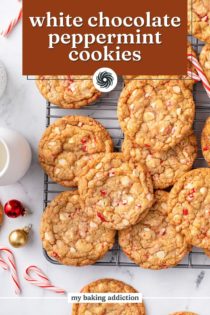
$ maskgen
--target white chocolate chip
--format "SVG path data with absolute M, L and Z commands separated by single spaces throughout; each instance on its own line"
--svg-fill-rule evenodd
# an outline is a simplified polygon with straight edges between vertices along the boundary
M 206 195 L 207 189 L 206 187 L 205 187 L 201 187 L 200 189 L 200 193 L 204 195 L 205 193 Z
M 182 89 L 178 86 L 173 86 L 173 90 L 175 93 L 180 94 L 181 90 Z
M 155 116 L 154 113 L 150 112 L 145 112 L 143 116 L 143 120 L 147 122 L 150 121 L 154 120 Z
M 99 170 L 102 166 L 102 163 L 100 163 L 96 165 L 95 168 L 95 169 Z
M 191 183 L 187 183 L 189 184 L 186 184 L 184 188 L 186 189 L 190 189 L 194 188 L 194 185 Z
M 166 258 L 165 257 L 165 252 L 164 251 L 160 251 L 158 252 L 157 252 L 155 256 L 159 258 L 160 259 Z
M 58 162 L 60 163 L 58 164 L 64 166 L 67 165 L 67 161 L 65 159 L 60 159 Z
M 69 217 L 67 213 L 60 213 L 60 216 L 59 217 L 61 221 L 65 221 L 65 220 L 69 219 Z
M 128 176 L 123 176 L 121 179 L 121 184 L 126 187 L 130 185 L 130 180 Z
M 153 199 L 153 195 L 149 193 L 146 195 L 147 200 L 151 201 Z
M 176 111 L 177 115 L 180 115 L 181 113 L 181 108 L 178 108 Z
M 68 141 L 68 143 L 73 144 L 71 143 L 75 143 L 74 139 L 72 138 L 71 137 Z
M 90 223 L 90 227 L 93 228 L 97 228 L 98 225 L 94 222 L 91 221 Z
M 54 130 L 54 131 L 56 134 L 60 134 L 61 132 L 60 133 L 60 128 L 58 127 L 57 126 Z
M 56 146 L 56 142 L 54 141 L 52 141 L 47 144 L 49 145 L 47 146 L 52 147 Z
M 210 61 L 206 61 L 205 64 L 205 68 L 209 70 L 210 70 Z
M 71 251 L 69 252 L 73 254 L 76 253 L 76 249 L 74 247 L 70 247 L 69 251 Z

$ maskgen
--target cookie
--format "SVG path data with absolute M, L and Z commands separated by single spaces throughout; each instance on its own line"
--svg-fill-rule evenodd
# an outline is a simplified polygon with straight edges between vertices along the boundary
M 91 76 L 84 75 L 80 76 L 75 75 L 53 76 L 46 75 L 44 76 L 38 76 L 36 80 L 37 87 L 45 99 L 46 99 L 50 102 L 63 108 L 72 108 L 70 109 L 79 108 L 91 104 L 99 98 L 101 94 L 98 90 L 96 90 L 93 84 Z
M 122 151 L 124 155 L 127 159 L 132 159 L 138 163 L 144 163 L 148 170 L 152 178 L 154 187 L 156 189 L 164 189 L 171 186 L 176 182 L 179 177 L 191 169 L 197 154 L 197 144 L 195 135 L 192 133 L 187 137 L 185 138 L 178 144 L 173 148 L 172 148 L 167 151 L 153 153 L 150 149 L 145 147 L 143 149 L 132 140 L 126 137 L 122 145 Z
M 170 314 L 171 315 L 198 315 L 198 314 L 190 312 L 177 312 Z
M 39 144 L 39 161 L 44 170 L 52 180 L 64 186 L 70 187 L 71 186 L 76 186 L 78 181 L 78 177 L 86 166 L 87 162 L 91 159 L 93 154 L 105 152 L 113 152 L 113 143 L 110 136 L 104 127 L 98 122 L 92 118 L 80 116 L 67 116 L 59 119 L 47 128 L 42 137 Z
M 101 315 L 105 314 L 122 315 L 146 315 L 144 304 L 142 303 L 128 303 L 124 304 L 120 303 L 114 303 L 110 304 L 106 303 L 98 303 L 90 304 L 73 304 L 72 315 Z M 120 281 L 112 279 L 101 279 L 91 283 L 83 288 L 81 292 L 84 293 L 137 293 L 137 291 L 132 287 Z
M 204 127 L 202 131 L 201 139 L 201 143 L 202 151 L 204 157 L 208 164 L 210 165 L 210 116 L 206 121 Z
M 125 86 L 120 96 L 118 104 L 118 118 L 122 129 L 126 136 L 132 138 L 141 147 L 151 148 L 155 152 L 166 151 L 180 142 L 191 130 L 195 113 L 195 105 L 193 101 L 192 93 L 184 86 L 183 82 L 175 80 L 166 81 L 148 80 L 144 80 L 140 81 L 132 81 Z
M 209 82 L 210 84 L 210 44 L 206 45 L 205 45 L 202 50 L 200 54 L 200 63 L 204 71 Z
M 209 0 L 188 0 L 188 33 L 191 34 L 200 40 L 205 42 L 210 43 L 210 4 Z
M 168 203 L 169 215 L 169 219 L 171 223 L 176 227 L 177 232 L 180 232 L 188 238 L 188 242 L 196 247 L 200 247 L 206 249 L 210 249 L 210 192 L 210 168 L 199 168 L 191 171 L 182 176 L 177 182 L 172 189 L 169 195 Z
M 0 202 L 0 226 L 3 222 L 3 213 L 4 213 L 2 204 Z
M 178 232 L 176 230 L 168 221 L 167 214 L 167 205 L 168 193 L 164 191 L 155 191 L 155 202 L 148 214 L 139 224 L 119 232 L 119 243 L 122 249 L 127 256 L 138 265 L 144 268 L 151 269 L 162 269 L 171 267 L 177 265 L 189 251 L 189 246 L 186 242 L 185 237 Z
M 131 161 L 125 161 L 122 153 L 109 153 L 96 156 L 89 164 L 89 170 L 79 180 L 79 191 L 85 203 L 86 209 L 95 207 L 96 215 L 98 216 L 105 227 L 118 230 L 125 228 L 136 223 L 143 212 L 147 211 L 153 205 L 153 187 L 151 179 L 144 166 L 139 163 L 136 165 Z
M 84 204 L 81 199 L 77 191 L 68 191 L 60 194 L 50 203 L 42 215 L 40 231 L 41 238 L 44 248 L 50 257 L 52 257 L 61 263 L 67 265 L 72 265 L 79 266 L 93 264 L 107 253 L 107 251 L 113 247 L 115 240 L 115 231 L 109 230 L 102 226 L 100 219 L 96 216 L 90 208 L 88 210 L 84 208 Z
M 125 75 L 123 76 L 125 84 L 129 83 L 131 79 L 140 80 L 144 80 L 148 79 L 155 80 L 155 79 L 160 80 L 169 80 L 167 79 L 174 80 L 183 80 L 184 85 L 189 88 L 192 89 L 194 84 L 197 82 L 188 76 L 168 75 L 158 75 L 154 76 L 138 75 Z M 196 54 L 192 47 L 190 43 L 188 41 L 188 45 L 187 54 L 192 54 L 195 58 L 196 56 Z M 188 63 L 188 70 L 197 74 L 195 68 L 189 60 Z

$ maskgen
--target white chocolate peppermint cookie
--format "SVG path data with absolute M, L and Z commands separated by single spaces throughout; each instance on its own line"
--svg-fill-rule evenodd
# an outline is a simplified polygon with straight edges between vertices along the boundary
M 187 237 L 189 243 L 197 247 L 200 247 L 204 249 L 210 249 L 210 168 L 199 168 L 191 171 L 182 176 L 177 182 L 172 189 L 169 195 L 168 204 L 169 219 L 171 224 L 173 224 L 177 231 L 180 232 Z
M 94 154 L 113 151 L 113 144 L 110 136 L 104 127 L 98 122 L 92 118 L 80 116 L 66 116 L 58 120 L 47 128 L 42 137 L 39 144 L 39 161 L 44 170 L 49 176 L 51 179 L 60 184 L 68 187 L 77 185 L 78 177 L 85 168 L 87 164 Z
M 201 143 L 202 151 L 204 157 L 208 164 L 210 165 L 210 116 L 206 121 L 204 127 L 202 131 L 201 139 Z
M 87 105 L 94 102 L 101 94 L 94 86 L 92 81 L 92 77 L 86 75 L 78 76 L 74 75 L 58 76 L 52 76 L 46 75 L 44 76 L 38 76 L 36 80 L 37 87 L 43 96 L 50 102 L 63 108 L 79 108 Z
M 200 54 L 200 63 L 209 82 L 210 85 L 210 44 L 208 44 L 204 46 Z
M 153 153 L 150 149 L 146 147 L 142 148 L 131 139 L 126 136 L 122 146 L 122 151 L 126 159 L 131 159 L 138 163 L 144 163 L 148 170 L 152 178 L 155 189 L 164 189 L 171 186 L 176 182 L 179 177 L 191 169 L 197 154 L 197 144 L 195 135 L 192 133 L 187 137 L 185 137 L 182 141 L 172 148 L 167 151 L 157 152 Z
M 47 251 L 48 255 L 63 264 L 79 266 L 92 264 L 104 256 L 109 249 L 111 249 L 115 241 L 115 231 L 106 229 L 101 223 L 100 219 L 90 209 L 86 210 L 77 191 L 70 191 L 68 192 L 64 192 L 58 195 L 48 206 L 42 215 L 40 231 L 41 238 L 44 249 Z
M 187 312 L 177 312 L 170 314 L 171 315 L 199 315 L 197 313 Z
M 200 40 L 205 42 L 210 43 L 210 4 L 209 0 L 188 0 L 188 32 Z
M 134 226 L 128 228 L 119 232 L 119 244 L 126 255 L 137 264 L 144 268 L 151 269 L 162 269 L 171 267 L 177 265 L 189 251 L 189 247 L 184 236 L 180 233 L 176 231 L 175 227 L 168 222 L 167 213 L 167 205 L 168 193 L 164 191 L 155 191 L 155 203 L 145 218 L 141 222 Z
M 103 315 L 107 314 L 114 315 L 146 315 L 144 304 L 142 303 L 110 303 L 112 304 L 104 303 L 98 303 L 90 304 L 73 304 L 72 315 Z M 82 289 L 81 293 L 122 293 L 137 293 L 137 291 L 132 287 L 120 281 L 113 279 L 101 279 L 96 281 L 89 284 Z
M 190 131 L 194 120 L 195 110 L 195 106 L 191 91 L 184 86 L 183 82 L 175 80 L 166 81 L 148 80 L 142 80 L 138 81 L 132 81 L 125 86 L 120 96 L 118 104 L 118 118 L 122 129 L 126 136 L 131 138 L 141 147 L 149 148 L 154 152 L 166 151 L 180 142 Z
M 79 192 L 84 201 L 86 208 L 94 208 L 98 217 L 99 217 L 105 227 L 118 230 L 123 229 L 138 222 L 140 216 L 152 206 L 153 202 L 153 187 L 151 179 L 145 167 L 140 164 L 136 165 L 131 161 L 125 161 L 122 153 L 108 153 L 96 156 L 90 161 L 88 170 L 79 180 Z

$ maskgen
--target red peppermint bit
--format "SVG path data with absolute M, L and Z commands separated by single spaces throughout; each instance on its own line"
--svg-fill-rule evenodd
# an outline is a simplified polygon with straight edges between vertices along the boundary
M 104 190 L 102 190 L 100 191 L 101 195 L 102 196 L 106 196 L 107 194 L 108 193 Z
M 82 138 L 81 141 L 82 144 L 85 144 L 87 142 L 87 138 Z
M 87 146 L 86 145 L 82 145 L 82 150 L 83 152 L 87 152 Z
M 188 209 L 184 208 L 183 211 L 183 215 L 188 215 L 189 211 L 188 213 Z
M 145 144 L 145 147 L 150 148 L 152 146 L 149 144 Z
M 204 146 L 203 149 L 203 151 L 208 151 L 209 150 L 209 146 Z
M 103 215 L 99 212 L 97 212 L 97 215 L 102 222 L 107 222 L 107 221 Z
M 54 258 L 59 258 L 59 255 L 55 252 L 53 252 L 52 255 Z
M 109 173 L 109 177 L 111 177 L 115 175 L 115 172 L 114 171 L 110 171 Z
M 166 229 L 164 228 L 160 230 L 159 235 L 162 236 L 166 234 Z

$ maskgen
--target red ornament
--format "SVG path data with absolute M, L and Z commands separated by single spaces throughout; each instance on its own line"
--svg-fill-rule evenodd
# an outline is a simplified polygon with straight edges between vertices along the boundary
M 21 202 L 17 200 L 9 200 L 4 206 L 4 211 L 7 216 L 11 218 L 16 218 L 20 216 L 24 216 L 26 212 L 26 211 Z

